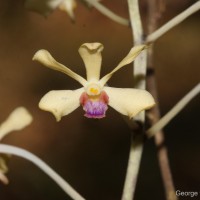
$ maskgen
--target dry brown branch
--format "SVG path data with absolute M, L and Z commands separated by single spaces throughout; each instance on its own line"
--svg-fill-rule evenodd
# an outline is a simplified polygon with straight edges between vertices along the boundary
M 177 199 L 176 195 L 175 194 L 175 190 L 173 181 L 170 168 L 168 157 L 167 148 L 164 144 L 164 133 L 160 130 L 155 137 L 155 143 L 157 147 L 157 152 L 158 160 L 161 172 L 162 179 L 163 181 L 167 200 L 173 200 Z M 164 4 L 163 1 L 157 0 L 151 0 L 153 1 L 148 1 L 148 20 L 149 18 L 148 27 L 148 34 L 150 34 L 154 31 L 156 30 L 159 18 L 161 15 L 161 11 L 159 7 L 161 7 L 158 5 Z M 155 79 L 155 73 L 151 73 L 151 74 L 147 79 L 147 85 L 149 90 L 156 100 L 156 102 L 159 102 L 158 100 L 157 89 Z M 151 111 L 151 116 L 153 116 L 153 121 L 152 119 L 151 124 L 153 124 L 157 122 L 160 118 L 159 104 L 157 103 L 157 104 Z M 148 70 L 152 72 L 154 72 L 153 57 L 153 46 L 150 47 L 148 54 Z M 164 8 L 164 5 L 160 6 Z

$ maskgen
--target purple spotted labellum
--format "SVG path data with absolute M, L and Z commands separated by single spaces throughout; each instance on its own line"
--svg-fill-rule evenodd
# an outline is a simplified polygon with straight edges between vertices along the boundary
M 93 98 L 95 97 L 90 96 L 85 92 L 81 95 L 80 100 L 81 105 L 82 105 L 85 112 L 85 116 L 89 118 L 97 118 L 99 119 L 105 117 L 106 110 L 108 109 L 108 106 L 107 106 L 109 98 L 105 91 L 101 92 L 101 93 L 98 98 Z

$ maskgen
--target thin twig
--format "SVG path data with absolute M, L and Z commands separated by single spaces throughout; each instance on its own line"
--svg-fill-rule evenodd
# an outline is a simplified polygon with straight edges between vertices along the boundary
M 154 32 L 147 36 L 146 41 L 147 43 L 151 43 L 153 42 L 170 30 L 177 25 L 183 21 L 188 17 L 199 10 L 200 10 L 200 1 L 197 1 L 197 2 L 184 11 L 178 15 L 161 27 Z
M 162 117 L 159 121 L 146 131 L 146 133 L 149 138 L 155 135 L 159 131 L 165 127 L 182 109 L 198 94 L 200 93 L 200 82 L 199 84 L 195 86 L 192 90 L 181 99 L 169 112 Z
M 65 193 L 69 195 L 72 199 L 77 200 L 86 200 L 78 193 L 59 175 L 43 161 L 39 158 L 33 154 L 23 149 L 16 147 L 10 145 L 0 144 L 0 153 L 12 154 L 17 156 L 22 157 L 30 161 L 36 165 L 38 167 L 45 173 L 50 177 L 63 189 Z
M 84 1 L 90 4 L 100 12 L 104 15 L 111 19 L 112 20 L 122 25 L 128 26 L 129 24 L 129 20 L 119 16 L 118 15 L 114 13 L 106 7 L 104 6 L 96 0 L 86 0 Z
M 137 131 L 137 133 L 132 133 L 131 144 L 127 169 L 123 192 L 122 196 L 122 200 L 132 200 L 134 196 L 135 192 L 136 186 L 139 170 L 143 149 L 143 128 L 145 117 L 145 113 L 143 112 L 138 115 L 136 120 L 138 120 L 141 124 L 140 128 Z M 139 9 L 139 5 L 138 0 L 128 0 L 129 13 L 130 15 L 132 31 L 133 31 L 134 45 L 138 45 L 143 43 L 143 33 L 141 19 Z M 134 63 L 134 75 L 133 73 L 135 84 L 135 88 L 141 89 L 145 89 L 145 84 L 147 53 L 145 49 L 138 57 L 137 57 Z

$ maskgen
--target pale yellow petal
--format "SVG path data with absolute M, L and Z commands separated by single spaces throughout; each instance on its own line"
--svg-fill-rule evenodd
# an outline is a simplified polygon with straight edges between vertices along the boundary
M 90 81 L 98 81 L 100 77 L 100 73 L 101 67 L 102 58 L 101 53 L 103 49 L 104 48 L 102 44 L 98 43 L 85 43 L 81 45 L 79 49 L 79 53 L 82 58 L 86 68 L 87 80 Z
M 47 50 L 42 49 L 38 51 L 37 51 L 33 57 L 33 60 L 35 60 L 41 63 L 47 67 L 54 70 L 59 71 L 65 74 L 66 74 L 77 81 L 84 86 L 87 82 L 84 78 L 74 72 L 65 66 L 56 61 Z
M 114 73 L 124 66 L 128 64 L 129 64 L 134 61 L 137 56 L 146 48 L 148 47 L 145 45 L 139 45 L 134 47 L 133 47 L 125 58 L 120 62 L 116 68 L 115 68 L 109 73 L 102 78 L 101 79 L 100 81 L 101 85 L 105 85 L 106 83 L 111 77 Z
M 49 92 L 45 95 L 43 97 L 40 101 L 39 104 L 40 109 L 51 112 L 55 117 L 57 121 L 60 121 L 63 116 L 67 115 L 73 111 L 80 106 L 79 98 L 84 91 L 84 88 L 79 88 L 81 89 L 73 90 L 69 90 L 51 91 Z
M 0 126 L 0 140 L 6 135 L 12 131 L 20 130 L 24 128 L 29 125 L 32 121 L 32 117 L 30 113 L 23 107 L 19 107 L 15 109 L 9 116 Z
M 5 183 L 3 184 L 8 184 L 9 182 L 9 181 L 5 174 L 8 172 L 8 168 L 7 166 L 10 155 L 6 154 L 0 154 L 0 182 Z
M 106 92 L 109 97 L 109 101 L 108 105 L 109 105 L 117 111 L 122 114 L 130 117 L 131 118 L 135 116 L 140 112 L 144 110 L 148 109 L 154 106 L 155 104 L 155 102 L 151 94 L 145 90 L 133 89 L 124 88 L 120 88 L 104 87 L 104 91 Z
M 0 172 L 5 173 L 9 172 L 8 171 L 8 169 L 7 165 L 9 156 L 6 154 L 0 154 Z
M 76 19 L 75 18 L 74 14 L 74 10 L 76 6 L 76 4 L 75 0 L 63 0 L 59 6 L 59 9 L 65 12 L 69 15 L 72 20 Z
M 39 13 L 45 16 L 46 16 L 56 9 L 63 0 L 25 0 L 25 6 L 26 8 Z
M 9 181 L 5 174 L 3 172 L 2 173 L 0 169 L 0 182 L 1 182 L 6 185 L 10 182 Z

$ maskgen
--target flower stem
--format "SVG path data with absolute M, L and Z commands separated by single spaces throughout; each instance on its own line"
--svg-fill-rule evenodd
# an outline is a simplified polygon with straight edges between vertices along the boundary
M 150 128 L 146 131 L 147 136 L 150 137 L 154 136 L 158 132 L 166 126 L 179 112 L 193 99 L 196 95 L 200 93 L 200 83 L 199 83 L 175 105 L 170 111 L 166 114 L 156 123 Z
M 134 196 L 135 192 L 138 174 L 142 155 L 143 149 L 143 139 L 144 135 L 143 134 L 144 132 L 143 127 L 145 119 L 145 114 L 146 113 L 142 112 L 134 119 L 141 123 L 141 126 L 139 126 L 138 130 L 132 133 L 131 141 L 131 145 L 129 154 L 129 158 L 126 175 L 123 191 L 122 198 L 122 200 L 132 200 Z M 143 32 L 141 19 L 139 9 L 139 5 L 138 0 L 128 0 L 128 4 L 130 17 L 133 36 L 135 45 L 138 45 L 143 43 Z M 136 59 L 134 63 L 134 82 L 135 88 L 141 89 L 145 89 L 145 78 L 146 74 L 147 58 L 147 53 L 145 49 Z
M 183 21 L 191 15 L 199 10 L 200 10 L 200 1 L 198 1 L 195 3 L 187 9 L 185 10 L 181 13 L 165 24 L 154 32 L 147 36 L 146 41 L 147 43 L 151 43 L 155 41 L 160 37 L 177 25 Z
M 86 0 L 84 1 L 90 4 L 95 8 L 101 13 L 109 18 L 114 21 L 122 25 L 128 26 L 129 24 L 129 20 L 128 20 L 117 15 L 110 10 L 106 7 L 104 6 L 96 0 Z
M 134 196 L 137 182 L 138 175 L 141 158 L 141 157 L 143 150 L 143 135 L 139 133 L 140 134 L 133 134 L 132 133 L 130 150 L 128 163 L 126 175 L 123 192 L 122 196 L 122 200 L 132 200 Z
M 0 153 L 12 154 L 17 156 L 22 157 L 30 161 L 36 165 L 38 167 L 45 173 L 55 181 L 72 199 L 77 200 L 85 200 L 82 196 L 73 189 L 66 181 L 51 168 L 43 161 L 39 158 L 33 154 L 23 149 L 16 147 L 10 145 L 0 144 Z

